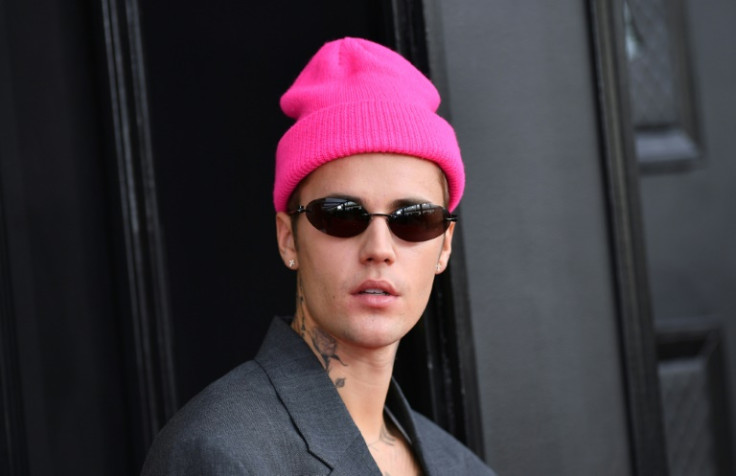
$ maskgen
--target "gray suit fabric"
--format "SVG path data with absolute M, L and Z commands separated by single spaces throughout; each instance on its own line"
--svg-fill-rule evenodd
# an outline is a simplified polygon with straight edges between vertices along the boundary
M 265 476 L 320 475 L 343 476 L 381 475 L 362 437 L 327 374 L 309 347 L 281 318 L 275 318 L 255 359 L 241 365 L 206 388 L 175 415 L 155 439 L 142 470 L 141 476 L 171 476 L 252 475 Z M 406 432 L 426 475 L 433 476 L 462 475 L 494 475 L 492 471 L 467 448 L 426 418 L 411 410 L 396 383 L 392 382 L 386 405 Z

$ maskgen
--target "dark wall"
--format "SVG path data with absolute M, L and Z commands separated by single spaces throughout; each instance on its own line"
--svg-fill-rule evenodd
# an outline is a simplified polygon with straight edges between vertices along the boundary
M 104 118 L 100 107 L 99 68 L 94 39 L 95 11 L 89 3 L 48 0 L 33 2 L 0 1 L 0 66 L 2 70 L 0 120 L 3 139 L 0 143 L 0 185 L 7 259 L 4 271 L 12 284 L 3 289 L 9 305 L 1 317 L 5 323 L 14 322 L 15 333 L 3 337 L 13 339 L 17 352 L 21 386 L 9 389 L 22 400 L 25 439 L 13 440 L 13 448 L 19 458 L 27 449 L 26 474 L 130 474 L 129 457 L 130 447 L 124 365 L 120 344 L 110 237 L 108 180 L 103 156 Z

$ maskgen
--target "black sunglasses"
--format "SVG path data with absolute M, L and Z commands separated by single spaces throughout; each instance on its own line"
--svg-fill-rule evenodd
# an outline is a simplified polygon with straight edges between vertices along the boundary
M 305 213 L 310 223 L 319 230 L 331 236 L 346 238 L 357 236 L 368 228 L 371 219 L 375 216 L 386 217 L 389 228 L 395 236 L 403 240 L 413 242 L 426 241 L 437 237 L 446 231 L 451 222 L 457 221 L 457 217 L 450 214 L 446 208 L 429 203 L 413 204 L 399 208 L 388 214 L 367 212 L 363 206 L 349 199 L 332 197 L 315 199 L 306 205 L 288 213 L 292 215 Z

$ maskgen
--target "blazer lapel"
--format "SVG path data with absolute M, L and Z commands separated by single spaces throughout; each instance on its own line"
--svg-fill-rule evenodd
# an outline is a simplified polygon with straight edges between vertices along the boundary
M 366 446 L 362 437 L 353 440 L 352 444 L 347 447 L 346 450 L 336 462 L 332 470 L 329 474 L 331 476 L 343 476 L 372 475 L 381 476 L 382 474 L 379 469 Z
M 255 359 L 264 369 L 311 453 L 333 469 L 330 475 L 381 475 L 379 470 L 352 419 L 333 384 L 317 358 L 306 344 L 283 320 L 276 318 L 272 323 L 262 346 Z
M 387 398 L 386 405 L 394 415 L 406 432 L 411 440 L 412 448 L 422 467 L 422 473 L 426 476 L 443 476 L 447 474 L 453 474 L 453 469 L 451 462 L 453 456 L 441 445 L 428 434 L 423 434 L 418 431 L 415 416 L 398 384 L 392 379 Z

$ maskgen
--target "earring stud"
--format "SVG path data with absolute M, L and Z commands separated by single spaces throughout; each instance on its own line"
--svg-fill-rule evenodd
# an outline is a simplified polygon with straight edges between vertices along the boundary
M 439 262 L 436 265 L 436 270 L 439 271 L 440 271 L 441 266 Z
M 292 268 L 293 269 L 295 265 L 295 261 L 294 259 L 290 259 L 288 264 L 289 268 Z

